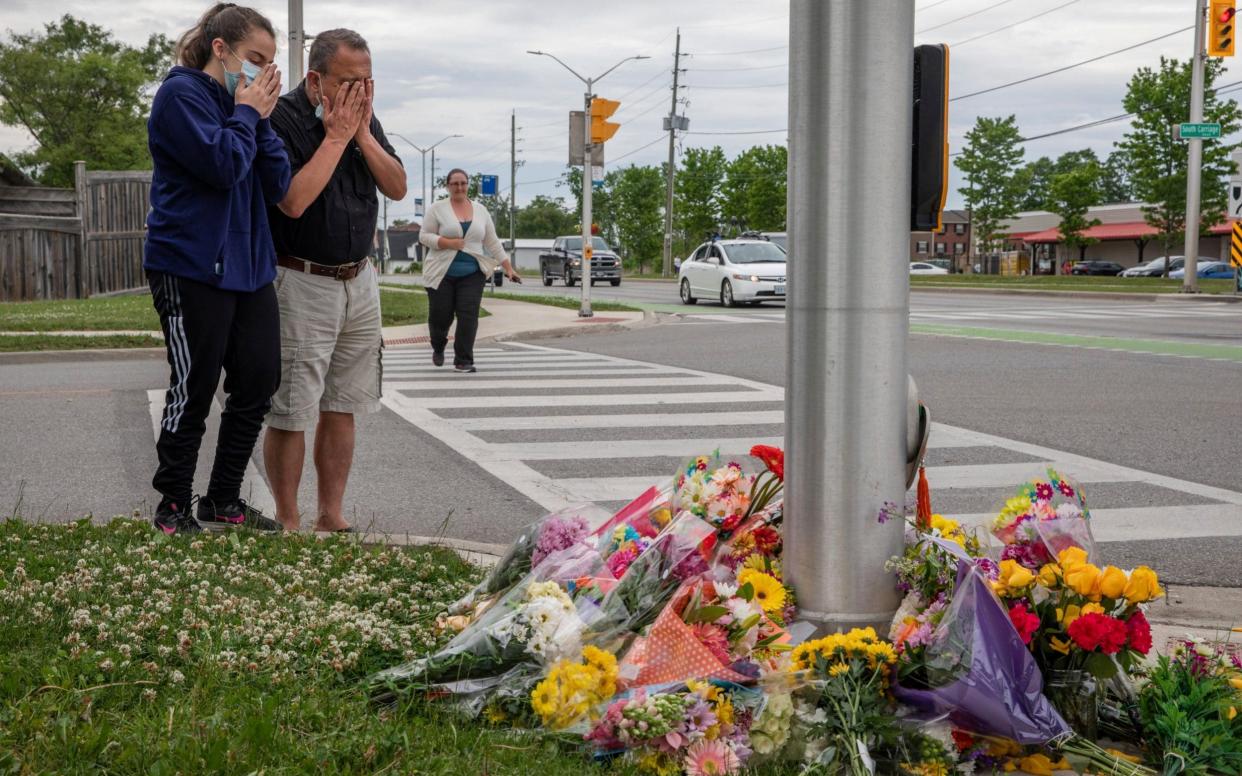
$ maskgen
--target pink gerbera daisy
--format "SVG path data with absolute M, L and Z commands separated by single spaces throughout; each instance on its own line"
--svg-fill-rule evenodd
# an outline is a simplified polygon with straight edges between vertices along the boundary
M 694 637 L 704 646 L 723 664 L 727 664 L 731 662 L 729 654 L 727 634 L 720 628 L 708 623 L 697 623 L 691 627 Z
M 723 741 L 702 739 L 689 747 L 683 764 L 685 769 L 686 776 L 721 776 L 734 773 L 741 765 L 736 755 Z

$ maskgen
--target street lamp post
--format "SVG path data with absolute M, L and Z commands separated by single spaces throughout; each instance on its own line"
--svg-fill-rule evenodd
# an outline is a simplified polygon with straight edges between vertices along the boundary
M 430 203 L 427 198 L 427 179 L 426 156 L 428 152 L 433 151 L 435 147 L 449 139 L 464 137 L 460 134 L 452 134 L 443 138 L 435 143 L 425 147 L 421 147 L 409 140 L 409 139 L 398 133 L 389 131 L 388 135 L 402 140 L 419 152 L 421 157 L 421 175 L 422 195 L 424 218 Z
M 582 278 L 581 301 L 579 316 L 586 318 L 593 317 L 590 299 L 591 277 L 591 262 L 593 250 L 592 219 L 592 203 L 593 185 L 591 164 L 593 148 L 591 128 L 591 103 L 593 96 L 593 85 L 627 61 L 646 59 L 650 57 L 639 55 L 624 58 L 599 75 L 591 78 L 582 76 L 553 54 L 541 51 L 527 50 L 529 54 L 551 57 L 586 85 L 584 99 L 584 145 L 582 191 Z

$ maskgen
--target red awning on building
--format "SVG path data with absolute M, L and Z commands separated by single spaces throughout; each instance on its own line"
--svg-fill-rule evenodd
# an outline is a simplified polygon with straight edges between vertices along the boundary
M 1128 239 L 1132 240 L 1152 238 L 1158 234 L 1158 230 L 1145 222 L 1141 221 L 1098 225 L 1090 227 L 1083 232 L 1085 236 L 1101 240 L 1119 240 Z M 1060 243 L 1063 239 L 1058 227 L 1037 232 L 1016 233 L 1009 235 L 1009 239 L 1020 239 L 1029 244 L 1042 243 Z M 1232 229 L 1232 221 L 1226 220 L 1210 228 L 1209 233 L 1215 235 L 1229 234 Z

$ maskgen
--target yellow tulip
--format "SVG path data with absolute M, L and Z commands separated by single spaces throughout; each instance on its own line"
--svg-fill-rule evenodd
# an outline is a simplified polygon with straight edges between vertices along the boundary
M 1093 564 L 1085 563 L 1071 568 L 1067 567 L 1065 575 L 1065 581 L 1067 585 L 1080 595 L 1090 598 L 1099 599 L 1099 583 L 1101 575 L 1100 569 Z
M 1144 603 L 1158 598 L 1163 595 L 1163 591 L 1158 582 L 1157 574 L 1147 566 L 1139 566 L 1132 571 L 1124 591 L 1124 595 L 1128 602 L 1132 604 Z
M 1236 676 L 1229 679 L 1230 684 L 1233 688 L 1238 690 L 1242 690 L 1242 676 Z
M 1045 564 L 1040 570 L 1037 579 L 1042 586 L 1051 590 L 1057 589 L 1059 585 L 1059 580 L 1061 573 L 1061 569 L 1059 565 L 1055 563 Z
M 1072 546 L 1061 551 L 1058 556 L 1058 563 L 1067 571 L 1071 568 L 1085 564 L 1088 560 L 1088 556 L 1085 550 L 1079 547 Z
M 1068 640 L 1063 641 L 1056 637 L 1052 637 L 1050 640 L 1050 647 L 1054 650 L 1062 654 L 1068 655 L 1070 650 L 1071 642 Z
M 1231 706 L 1227 715 L 1227 720 L 1233 720 L 1237 715 L 1237 710 L 1235 706 Z
M 1122 597 L 1129 579 L 1125 572 L 1115 566 L 1107 566 L 1103 571 L 1099 580 L 1099 592 L 1103 597 L 1116 600 Z
M 1022 758 L 1019 762 L 1019 766 L 1024 772 L 1038 776 L 1054 776 L 1053 765 L 1052 761 L 1046 756 L 1042 754 L 1035 754 Z

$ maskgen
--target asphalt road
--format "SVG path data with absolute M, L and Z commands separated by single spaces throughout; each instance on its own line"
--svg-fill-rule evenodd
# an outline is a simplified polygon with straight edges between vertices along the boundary
M 1100 512 L 1108 562 L 1149 563 L 1179 583 L 1242 586 L 1242 519 L 1238 519 L 1242 450 L 1235 427 L 1242 387 L 1242 306 L 1054 299 L 919 293 L 913 297 L 910 369 L 942 430 L 929 459 L 937 509 L 951 514 L 987 515 L 1017 486 L 1005 473 L 1063 458 L 1091 473 L 1092 505 Z M 391 349 L 386 356 L 385 409 L 363 421 L 346 504 L 354 524 L 379 530 L 502 543 L 554 505 L 578 499 L 613 507 L 635 494 L 638 483 L 661 481 L 687 455 L 724 444 L 783 435 L 784 329 L 781 309 L 730 311 L 700 305 L 687 315 L 666 315 L 658 325 L 623 332 L 491 347 L 479 354 L 479 376 L 453 376 L 431 368 L 423 348 Z M 36 520 L 149 512 L 155 498 L 148 485 L 154 465 L 151 407 L 159 408 L 168 370 L 160 355 L 120 354 L 85 357 L 6 357 L 0 372 L 0 507 Z M 308 465 L 302 488 L 304 514 L 313 511 L 314 475 Z M 1104 350 L 1092 337 L 1104 325 L 1126 334 Z M 1135 540 L 1126 542 L 1125 510 L 1135 510 Z M 1157 340 L 1163 350 L 1145 353 L 1135 342 Z M 262 504 L 262 475 L 255 471 L 255 501 Z M 1039 332 L 1035 341 L 1022 341 L 1019 331 Z M 203 449 L 212 450 L 214 423 Z
M 1172 294 L 1151 302 L 1094 297 L 1059 297 L 914 290 L 911 295 L 911 322 L 914 329 L 978 328 L 1195 343 L 1207 345 L 1242 345 L 1242 304 L 1222 300 L 1188 299 Z M 591 288 L 592 299 L 629 303 L 668 314 L 703 316 L 724 315 L 782 320 L 786 305 L 766 302 L 754 307 L 727 308 L 703 301 L 693 306 L 681 305 L 674 282 L 630 279 L 617 288 L 602 283 Z M 546 288 L 534 278 L 517 285 L 506 283 L 500 292 L 580 299 L 582 288 L 557 285 Z M 414 276 L 386 275 L 385 282 L 419 284 Z

